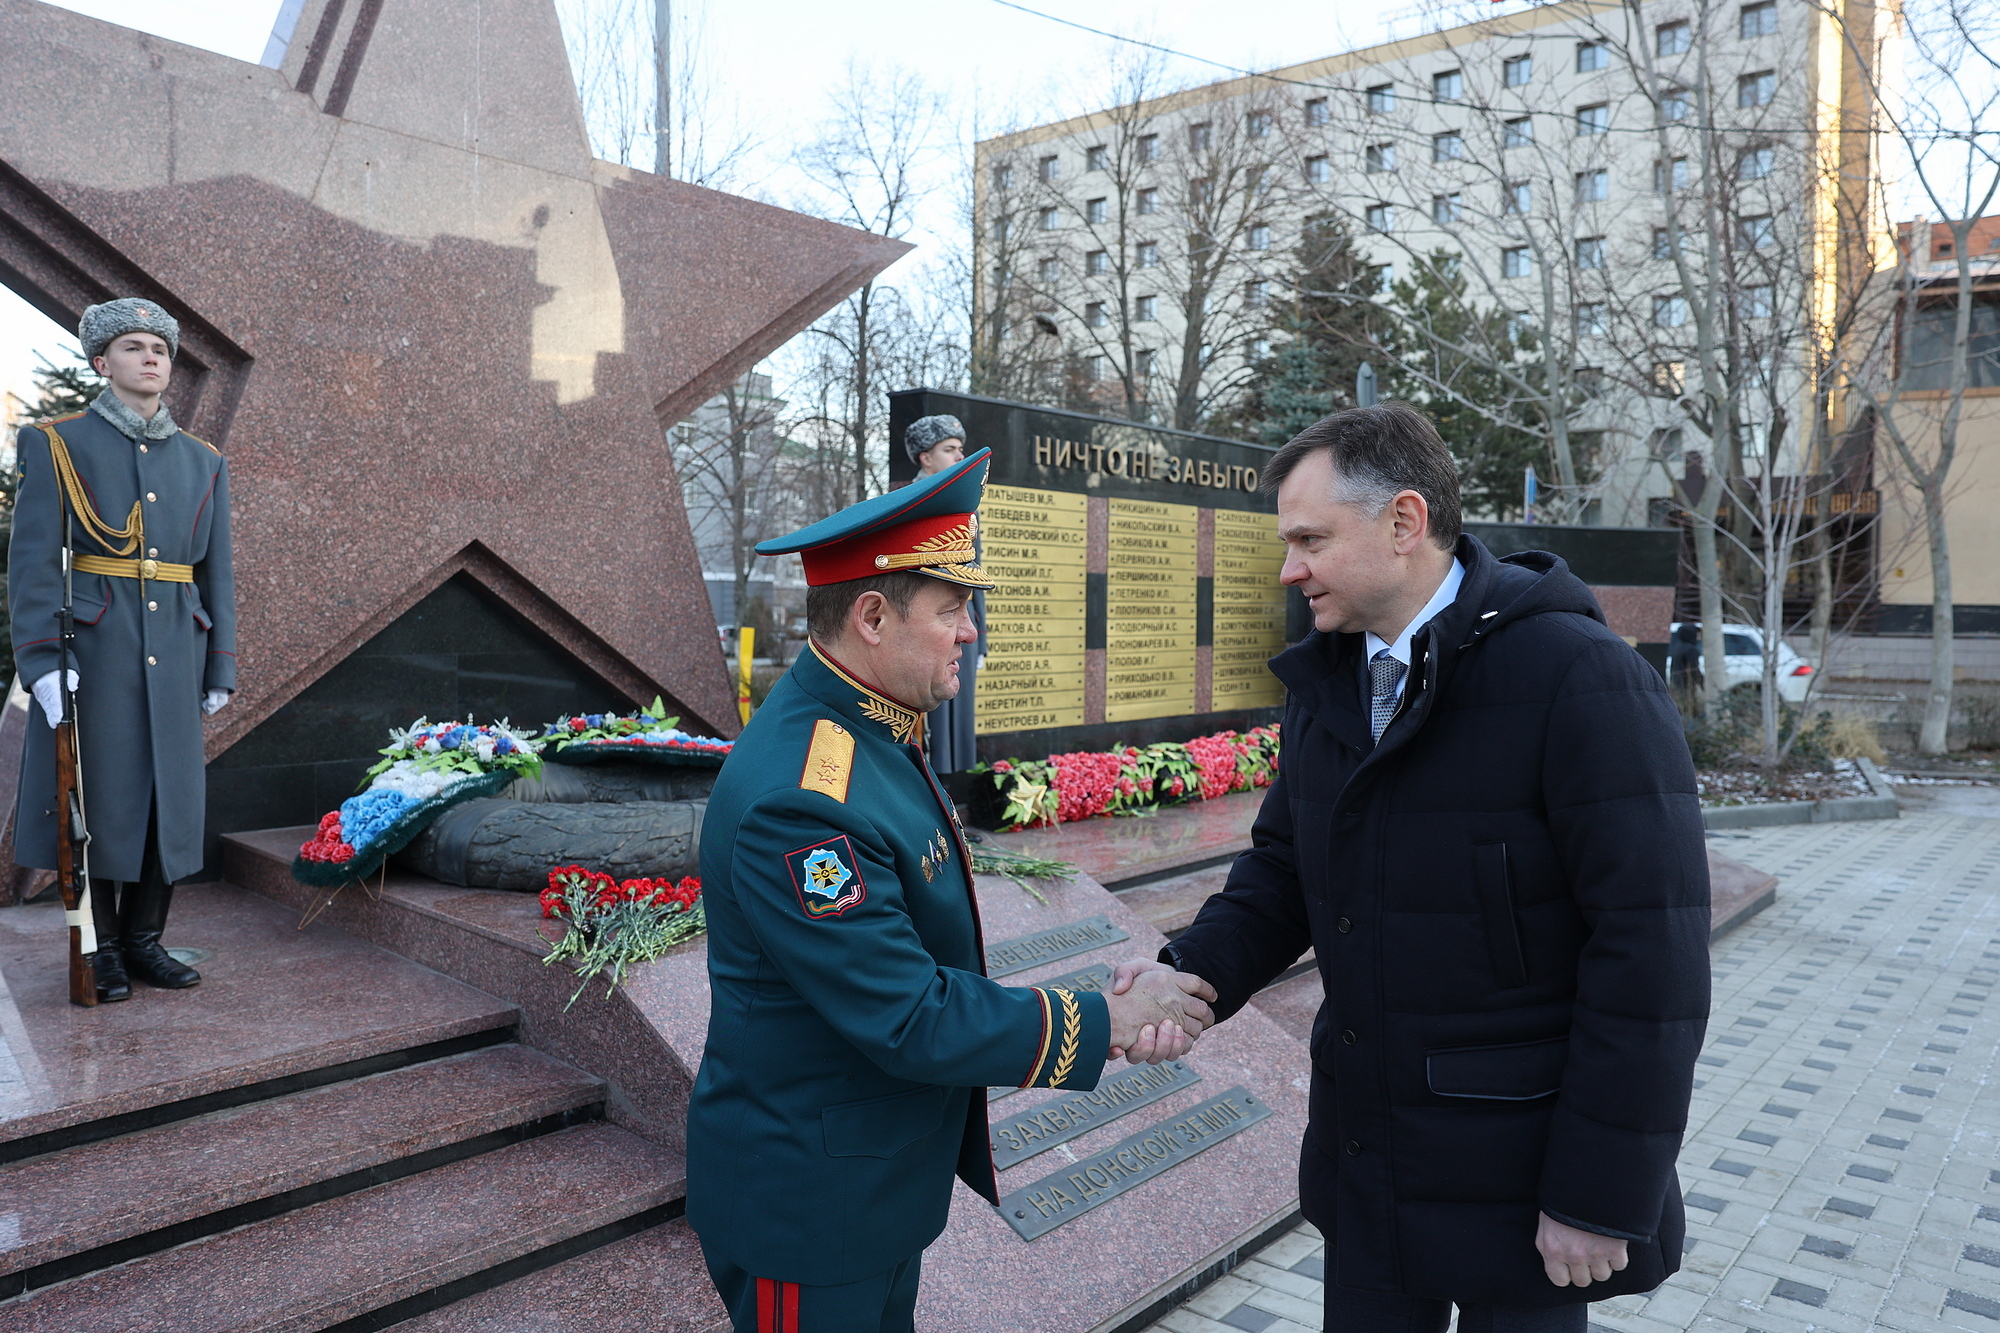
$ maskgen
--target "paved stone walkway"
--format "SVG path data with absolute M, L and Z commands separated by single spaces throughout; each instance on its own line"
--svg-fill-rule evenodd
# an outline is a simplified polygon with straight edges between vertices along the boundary
M 1592 1333 L 1868 1331 L 2000 1330 L 2000 1089 L 1995 1089 L 2000 1010 L 1988 1000 L 2000 975 L 2000 819 L 1922 812 L 1896 820 L 1715 833 L 1719 850 L 1782 877 L 1777 905 L 1720 942 L 1714 952 L 1715 1002 L 1680 1170 L 1689 1208 L 1689 1240 L 1684 1269 L 1654 1294 L 1593 1305 Z M 1154 1325 L 1168 1333 L 1286 1333 L 1320 1328 L 1323 1246 L 1305 1226 Z

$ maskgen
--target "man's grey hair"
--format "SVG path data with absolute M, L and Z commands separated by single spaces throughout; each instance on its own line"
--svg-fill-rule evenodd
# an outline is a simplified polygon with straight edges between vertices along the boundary
M 1379 516 L 1396 495 L 1408 489 L 1422 496 L 1428 509 L 1430 535 L 1442 549 L 1454 550 L 1463 525 L 1457 466 L 1433 424 L 1424 413 L 1404 402 L 1386 401 L 1372 406 L 1343 409 L 1309 426 L 1280 448 L 1262 473 L 1261 488 L 1271 496 L 1304 459 L 1323 450 L 1331 455 L 1339 502 L 1352 505 L 1372 519 Z
M 854 603 L 867 591 L 880 592 L 900 617 L 907 618 L 917 592 L 940 581 L 913 570 L 893 570 L 855 580 L 811 587 L 807 590 L 806 605 L 809 636 L 828 645 L 836 643 L 845 632 Z

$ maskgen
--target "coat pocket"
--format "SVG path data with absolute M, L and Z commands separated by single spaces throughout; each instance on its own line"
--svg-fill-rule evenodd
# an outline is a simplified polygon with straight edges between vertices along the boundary
M 1491 963 L 1501 987 L 1515 988 L 1526 985 L 1527 975 L 1518 922 L 1515 914 L 1506 847 L 1503 842 L 1474 846 L 1476 887 L 1486 924 Z
M 825 1149 L 830 1156 L 890 1158 L 919 1139 L 937 1131 L 942 1123 L 947 1090 L 942 1087 L 923 1087 L 912 1091 L 826 1107 L 821 1111 Z
M 1427 1078 L 1431 1092 L 1440 1096 L 1526 1102 L 1559 1092 L 1568 1050 L 1568 1037 L 1531 1042 L 1430 1051 L 1426 1058 Z
M 76 624 L 94 626 L 103 619 L 111 600 L 110 582 L 106 575 L 72 574 L 71 587 L 71 599 L 72 613 Z
M 212 619 L 204 609 L 197 605 L 192 612 L 194 623 L 199 630 L 206 632 L 212 630 Z

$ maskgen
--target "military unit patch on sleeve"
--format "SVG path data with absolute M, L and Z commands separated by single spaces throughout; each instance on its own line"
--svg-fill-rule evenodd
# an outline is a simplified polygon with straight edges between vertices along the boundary
M 794 881 L 802 908 L 809 918 L 820 919 L 839 916 L 864 900 L 866 893 L 857 858 L 846 835 L 838 835 L 786 853 L 785 861 Z

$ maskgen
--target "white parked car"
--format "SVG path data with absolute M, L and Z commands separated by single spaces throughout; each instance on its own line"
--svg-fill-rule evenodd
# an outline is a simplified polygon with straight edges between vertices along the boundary
M 1764 668 L 1762 631 L 1753 626 L 1725 623 L 1723 627 L 1727 688 L 1762 683 Z M 1780 698 L 1789 703 L 1804 703 L 1816 669 L 1781 639 L 1777 649 L 1777 683 Z M 1695 646 L 1699 647 L 1700 627 L 1689 622 L 1688 627 Z M 1677 622 L 1669 630 L 1677 645 L 1683 625 Z M 1702 670 L 1697 657 L 1696 672 Z

